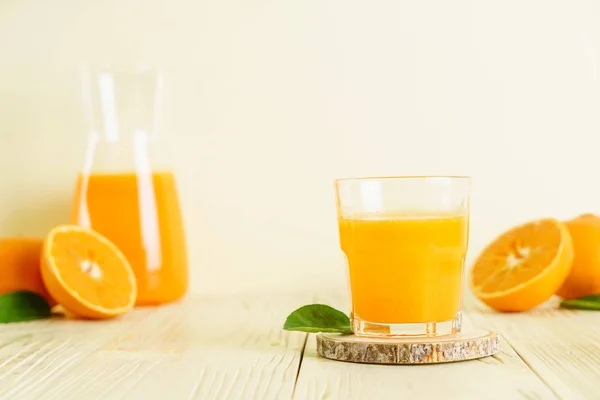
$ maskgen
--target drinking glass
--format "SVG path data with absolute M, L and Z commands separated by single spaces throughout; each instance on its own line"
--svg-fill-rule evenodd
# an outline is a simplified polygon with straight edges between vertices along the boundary
M 351 318 L 355 335 L 367 336 L 433 336 L 455 334 L 461 331 L 464 276 L 464 263 L 468 245 L 469 225 L 470 178 L 459 176 L 407 176 L 339 179 L 335 181 L 340 244 L 348 263 L 352 309 Z

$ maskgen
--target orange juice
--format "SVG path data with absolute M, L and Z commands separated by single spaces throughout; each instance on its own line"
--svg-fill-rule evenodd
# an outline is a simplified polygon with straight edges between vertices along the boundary
M 353 313 L 356 318 L 376 323 L 399 324 L 437 322 L 454 320 L 460 307 L 464 259 L 466 254 L 468 235 L 468 217 L 464 215 L 414 215 L 388 213 L 338 218 L 341 247 L 348 260 Z
M 73 210 L 71 218 L 72 223 L 88 226 L 106 237 L 119 247 L 130 263 L 135 273 L 138 287 L 137 305 L 149 305 L 173 301 L 183 296 L 187 290 L 188 281 L 186 248 L 182 218 L 174 176 L 169 172 L 159 172 L 146 174 L 124 173 L 96 173 L 78 176 Z

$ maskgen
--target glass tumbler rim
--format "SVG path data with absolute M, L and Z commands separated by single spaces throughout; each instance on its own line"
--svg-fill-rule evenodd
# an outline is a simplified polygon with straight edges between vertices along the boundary
M 453 181 L 471 181 L 472 177 L 469 175 L 391 175 L 387 176 L 375 176 L 353 177 L 338 178 L 333 181 L 337 183 L 357 181 L 371 181 L 394 180 L 416 180 L 445 179 Z

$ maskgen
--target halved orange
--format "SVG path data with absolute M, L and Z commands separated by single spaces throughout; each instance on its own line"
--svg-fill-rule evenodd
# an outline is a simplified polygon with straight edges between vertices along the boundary
M 514 311 L 523 311 L 536 307 L 550 298 L 562 285 L 570 271 L 574 257 L 572 239 L 565 224 L 555 219 L 549 218 L 531 221 L 515 227 L 503 233 L 484 249 L 474 263 L 469 273 L 469 286 L 477 298 L 496 310 L 509 312 Z
M 45 240 L 42 257 L 42 276 L 48 292 L 68 313 L 80 318 L 101 319 L 113 317 L 123 314 L 133 308 L 137 294 L 137 285 L 134 273 L 128 261 L 119 249 L 105 237 L 94 231 L 73 225 L 62 225 L 51 230 Z

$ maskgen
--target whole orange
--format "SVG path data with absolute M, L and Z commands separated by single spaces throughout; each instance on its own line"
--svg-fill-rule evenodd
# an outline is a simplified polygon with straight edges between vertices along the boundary
M 25 290 L 39 294 L 47 300 L 50 306 L 54 306 L 56 303 L 49 294 L 43 282 L 41 272 L 41 258 L 43 246 L 43 238 L 7 237 L 9 238 L 0 238 L 0 295 L 12 292 Z
M 584 214 L 565 222 L 573 241 L 574 254 L 574 258 L 571 270 L 566 280 L 556 294 L 565 299 L 572 299 L 591 294 L 600 294 L 600 217 L 593 214 Z

